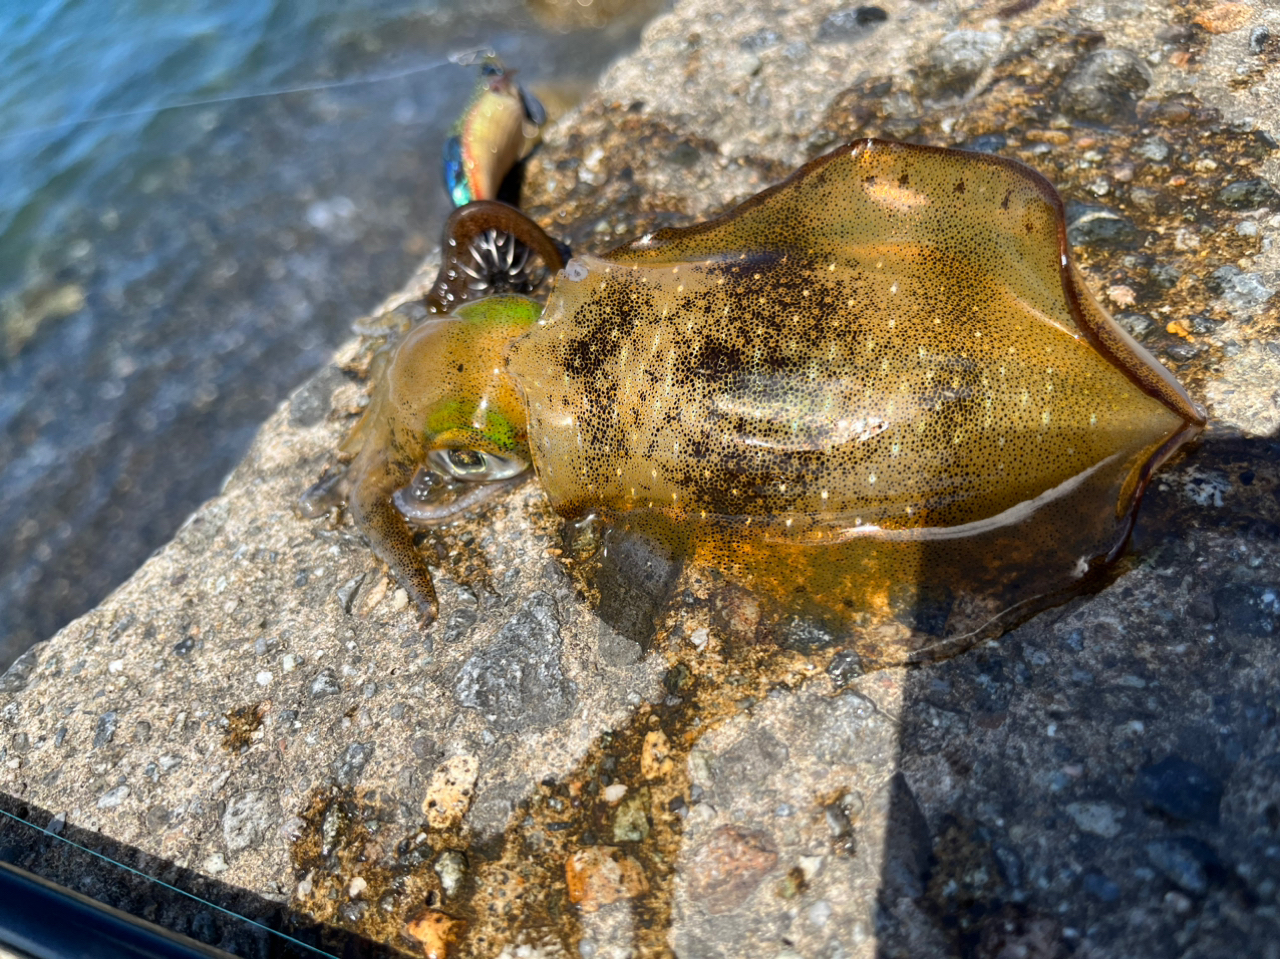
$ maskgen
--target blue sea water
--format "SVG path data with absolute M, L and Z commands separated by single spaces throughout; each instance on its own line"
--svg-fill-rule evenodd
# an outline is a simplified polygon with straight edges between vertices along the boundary
M 439 168 L 441 143 L 474 82 L 474 71 L 450 63 L 450 55 L 484 46 L 495 49 L 525 80 L 587 81 L 638 35 L 639 18 L 603 29 L 559 32 L 538 21 L 521 0 L 9 0 L 0 6 L 0 540 L 10 547 L 0 557 L 0 666 L 98 601 L 167 538 L 192 508 L 214 493 L 260 424 L 290 388 L 318 366 L 360 313 L 397 288 L 437 239 L 447 206 Z
M 0 288 L 10 289 L 43 245 L 55 241 L 77 207 L 101 200 L 101 192 L 127 185 L 139 163 L 182 152 L 220 119 L 213 113 L 162 116 L 164 106 L 240 95 L 253 90 L 271 90 L 289 75 L 320 77 L 333 66 L 322 61 L 348 36 L 413 11 L 422 13 L 438 4 L 383 3 L 372 9 L 339 2 L 274 3 L 249 0 L 172 2 L 80 0 L 15 0 L 0 11 L 0 250 Z

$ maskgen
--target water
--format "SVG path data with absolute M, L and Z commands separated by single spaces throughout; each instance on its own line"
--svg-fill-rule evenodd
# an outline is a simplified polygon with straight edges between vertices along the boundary
M 630 43 L 655 4 L 619 5 L 630 13 L 599 28 L 558 32 L 517 0 L 9 0 L 0 11 L 0 540 L 10 545 L 0 560 L 0 667 L 93 605 L 166 540 L 190 510 L 214 493 L 263 420 L 291 387 L 322 363 L 354 318 L 397 287 L 434 243 L 447 208 L 439 167 L 440 144 L 470 91 L 475 72 L 450 64 L 448 55 L 482 46 L 493 47 L 526 83 L 549 79 L 584 84 Z M 538 12 L 555 7 L 549 0 L 529 0 Z

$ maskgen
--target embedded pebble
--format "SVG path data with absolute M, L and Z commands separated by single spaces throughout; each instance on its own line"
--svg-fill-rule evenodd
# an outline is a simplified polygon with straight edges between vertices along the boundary
M 784 51 L 784 55 L 794 62 L 800 62 L 806 59 L 810 55 L 811 51 L 810 45 L 803 41 L 797 40 L 787 45 Z
M 320 699 L 341 693 L 341 686 L 334 673 L 331 669 L 324 669 L 318 674 L 309 687 L 311 699 Z
M 1271 38 L 1271 33 L 1268 27 L 1264 25 L 1258 25 L 1251 30 L 1249 40 L 1249 53 L 1255 56 L 1258 56 L 1265 52 L 1267 45 Z
M 1234 209 L 1248 209 L 1280 203 L 1280 194 L 1266 179 L 1256 178 L 1247 180 L 1231 182 L 1224 186 L 1217 194 L 1219 200 L 1225 205 Z
M 1251 272 L 1247 273 L 1233 265 L 1225 265 L 1213 271 L 1205 280 L 1205 286 L 1212 292 L 1221 296 L 1229 309 L 1233 312 L 1245 312 L 1252 311 L 1266 302 L 1275 294 L 1267 285 L 1260 274 Z
M 340 906 L 338 910 L 338 914 L 342 921 L 349 924 L 355 924 L 360 922 L 364 917 L 370 905 L 364 901 L 348 901 Z
M 1116 321 L 1137 340 L 1141 341 L 1151 332 L 1155 325 L 1151 319 L 1141 313 L 1125 312 L 1115 315 Z
M 789 755 L 788 746 L 765 729 L 754 728 L 713 760 L 712 768 L 715 790 L 725 798 L 747 786 L 753 786 L 765 783 L 780 769 L 785 766 Z
M 840 10 L 828 15 L 821 23 L 816 39 L 817 43 L 832 43 L 856 39 L 868 35 L 880 24 L 888 20 L 888 13 L 878 6 L 859 6 Z
M 837 799 L 824 806 L 824 818 L 837 852 L 851 855 L 856 852 L 856 844 L 854 836 L 854 824 L 861 816 L 865 804 L 861 795 L 856 792 L 845 792 Z
M 355 784 L 364 768 L 372 757 L 374 749 L 374 742 L 360 743 L 350 743 L 341 756 L 333 762 L 332 767 L 335 782 L 340 786 L 349 787 Z
M 464 853 L 454 850 L 449 850 L 442 853 L 437 859 L 433 868 L 440 880 L 442 888 L 446 896 L 451 897 L 456 895 L 464 879 L 468 863 Z
M 1169 756 L 1157 763 L 1140 769 L 1137 778 L 1137 794 L 1144 804 L 1174 819 L 1217 825 L 1219 821 L 1219 811 L 1223 790 L 1221 782 L 1201 766 L 1177 756 Z
M 92 748 L 96 749 L 111 742 L 118 726 L 118 715 L 116 711 L 109 711 L 100 715 L 96 724 Z
M 1151 268 L 1151 281 L 1162 289 L 1173 289 L 1181 276 L 1179 269 L 1168 264 L 1157 264 Z
M 860 658 L 855 651 L 847 650 L 838 652 L 834 654 L 826 670 L 836 688 L 846 687 L 865 672 Z
M 1125 810 L 1117 806 L 1103 802 L 1075 802 L 1067 805 L 1064 809 L 1082 831 L 1110 839 L 1120 834 L 1122 827 L 1120 821 L 1125 817 Z
M 1217 858 L 1208 847 L 1196 840 L 1186 837 L 1157 841 L 1147 845 L 1146 850 L 1152 865 L 1170 881 L 1186 892 L 1194 894 L 1202 894 L 1208 889 L 1208 878 L 1206 867 L 1215 864 Z
M 461 706 L 477 710 L 500 731 L 513 731 L 549 726 L 570 716 L 577 699 L 577 685 L 564 674 L 560 658 L 562 646 L 561 627 L 554 601 L 549 594 L 540 591 L 530 594 L 519 611 L 499 630 L 493 641 L 462 664 L 455 682 L 455 698 Z
M 19 693 L 27 687 L 38 660 L 35 646 L 20 655 L 9 667 L 6 672 L 0 673 L 0 693 Z
M 957 30 L 944 35 L 932 49 L 921 69 L 920 83 L 922 92 L 928 96 L 959 95 L 965 93 L 992 61 L 1001 47 L 1002 39 L 1000 33 L 969 30 Z
M 350 614 L 358 591 L 368 573 L 361 573 L 348 580 L 336 590 L 336 597 L 344 613 Z
M 753 52 L 774 46 L 782 39 L 776 30 L 766 28 L 757 31 L 741 39 L 738 44 L 740 49 L 749 52 Z
M 153 804 L 147 811 L 143 819 L 145 825 L 154 832 L 158 832 L 164 829 L 169 823 L 171 818 L 169 810 L 163 804 Z
M 825 926 L 831 917 L 833 910 L 830 902 L 824 899 L 816 902 L 809 908 L 807 915 L 809 921 L 815 926 L 820 928 Z
M 103 793 L 99 798 L 97 802 L 97 807 L 101 809 L 117 808 L 130 795 L 130 788 L 126 785 L 119 785 Z
M 1059 107 L 1063 113 L 1077 120 L 1100 124 L 1108 124 L 1133 115 L 1136 105 L 1150 86 L 1152 79 L 1149 67 L 1134 53 L 1125 49 L 1103 48 L 1089 55 L 1064 81 L 1059 94 Z
M 1214 591 L 1214 604 L 1217 611 L 1217 620 L 1228 640 L 1242 640 L 1241 646 L 1249 646 L 1249 640 L 1267 639 L 1280 634 L 1280 584 L 1232 583 Z
M 227 806 L 222 819 L 223 836 L 228 852 L 234 854 L 258 845 L 270 834 L 278 819 L 278 807 L 274 799 L 262 791 L 249 791 L 233 799 Z
M 846 765 L 862 761 L 873 761 L 872 757 L 884 756 L 895 747 L 892 742 L 895 735 L 888 720 L 872 701 L 854 692 L 846 692 L 829 699 L 814 707 L 811 716 L 814 755 L 821 763 Z
M 1143 236 L 1131 220 L 1120 213 L 1103 205 L 1072 202 L 1066 206 L 1068 240 L 1073 245 L 1109 249 L 1124 249 L 1135 248 L 1141 244 Z
M 613 848 L 600 846 L 589 846 L 576 851 L 566 860 L 565 869 L 569 898 L 585 912 L 595 912 L 602 906 L 648 893 L 648 883 L 638 862 Z
M 1175 232 L 1174 248 L 1181 252 L 1185 252 L 1199 249 L 1201 246 L 1201 240 L 1197 232 L 1193 229 L 1185 227 L 1181 227 Z
M 1140 142 L 1133 151 L 1139 157 L 1155 163 L 1162 163 L 1169 158 L 1171 149 L 1168 143 L 1158 136 L 1152 136 Z
M 476 611 L 465 607 L 461 607 L 454 610 L 449 616 L 444 628 L 442 638 L 445 643 L 456 643 L 465 638 L 478 620 L 478 615 Z
M 417 736 L 412 741 L 410 747 L 415 757 L 426 762 L 434 763 L 444 756 L 444 751 L 434 739 L 428 736 Z
M 614 843 L 629 842 L 642 842 L 649 836 L 650 824 L 646 810 L 649 800 L 647 789 L 630 797 L 617 808 L 613 823 L 613 839 Z
M 637 662 L 645 655 L 641 645 L 619 633 L 602 620 L 598 628 L 598 652 L 601 662 L 606 665 L 616 667 L 625 667 Z
M 961 147 L 963 149 L 983 153 L 994 154 L 1004 150 L 1007 145 L 1007 138 L 1001 133 L 990 133 L 976 136 L 964 142 Z
M 777 863 L 778 857 L 776 846 L 771 837 L 762 831 L 735 825 L 724 825 L 715 829 L 710 837 L 693 854 L 687 873 L 689 895 L 711 914 L 724 914 L 740 906 Z
M 1232 486 L 1231 481 L 1226 474 L 1218 470 L 1206 470 L 1193 466 L 1182 472 L 1182 492 L 1189 500 L 1199 506 L 1221 508 L 1224 504 L 1224 497 L 1230 493 Z
M 1113 304 L 1120 307 L 1126 307 L 1133 306 L 1136 300 L 1136 295 L 1133 289 L 1126 285 L 1119 284 L 1110 286 L 1106 290 L 1107 295 Z

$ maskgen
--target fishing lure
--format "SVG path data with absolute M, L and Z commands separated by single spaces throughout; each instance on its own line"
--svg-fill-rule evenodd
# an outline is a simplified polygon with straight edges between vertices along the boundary
M 475 92 L 446 142 L 444 150 L 444 170 L 445 184 L 454 205 L 460 207 L 472 201 L 497 199 L 503 182 L 514 165 L 531 151 L 538 141 L 546 115 L 541 103 L 514 80 L 512 71 L 508 71 L 496 57 L 486 57 L 480 68 L 480 76 Z
M 443 165 L 446 187 L 457 208 L 446 225 L 439 278 L 426 302 L 433 312 L 447 312 L 464 300 L 492 294 L 534 292 L 547 277 L 546 268 L 559 269 L 562 251 L 540 229 L 535 235 L 524 229 L 519 211 L 496 199 L 511 170 L 536 145 L 546 114 L 538 100 L 518 85 L 496 57 L 489 56 L 482 62 L 477 90 L 445 144 Z M 532 247 L 517 238 L 517 234 L 533 238 Z

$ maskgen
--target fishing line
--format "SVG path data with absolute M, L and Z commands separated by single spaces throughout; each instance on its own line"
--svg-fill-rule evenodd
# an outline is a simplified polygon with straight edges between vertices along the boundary
M 0 142 L 34 134 L 72 128 L 93 123 L 133 117 L 154 115 L 172 110 L 210 106 L 246 100 L 300 93 L 327 91 L 402 79 L 435 70 L 448 65 L 465 65 L 475 62 L 493 52 L 486 47 L 453 54 L 435 61 L 400 70 L 333 81 L 198 99 L 173 102 L 156 106 L 93 114 L 85 117 L 29 127 L 0 135 Z
M 327 959 L 338 959 L 338 957 L 261 923 L 204 899 L 197 895 L 165 882 L 51 831 L 46 828 L 42 828 L 0 807 L 0 814 L 39 832 L 62 842 L 145 880 L 152 882 L 235 919 L 242 921 Z

